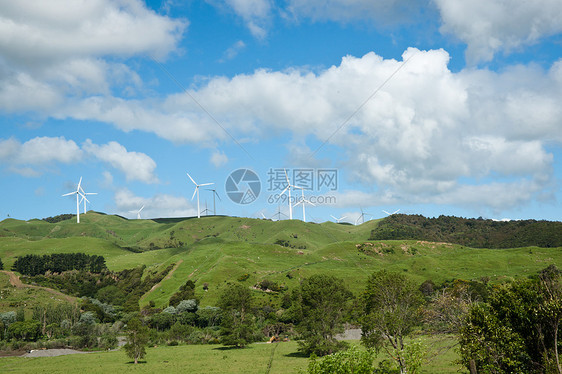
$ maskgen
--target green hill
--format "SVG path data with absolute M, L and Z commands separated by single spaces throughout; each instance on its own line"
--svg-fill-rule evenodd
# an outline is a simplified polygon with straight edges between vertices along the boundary
M 363 288 L 367 276 L 376 270 L 385 269 L 404 272 L 420 283 L 429 278 L 438 283 L 456 278 L 475 279 L 490 276 L 494 282 L 534 273 L 553 263 L 560 267 L 562 263 L 562 251 L 558 248 L 475 249 L 463 245 L 418 240 L 369 240 L 373 233 L 383 228 L 392 217 L 355 226 L 328 222 L 317 224 L 294 220 L 276 221 L 222 216 L 178 219 L 134 220 L 93 212 L 82 215 L 80 225 L 72 218 L 51 223 L 39 220 L 23 221 L 8 219 L 0 222 L 0 257 L 6 269 L 10 268 L 18 255 L 80 252 L 104 256 L 109 269 L 116 271 L 146 265 L 146 272 L 159 271 L 174 263 L 178 267 L 141 299 L 141 305 L 154 301 L 158 307 L 166 305 L 169 299 L 189 278 L 196 283 L 195 291 L 203 305 L 213 305 L 225 282 L 241 282 L 251 287 L 266 279 L 289 289 L 296 287 L 301 279 L 315 273 L 327 273 L 343 278 L 354 292 L 359 293 Z M 256 290 L 264 298 L 273 298 L 275 293 Z

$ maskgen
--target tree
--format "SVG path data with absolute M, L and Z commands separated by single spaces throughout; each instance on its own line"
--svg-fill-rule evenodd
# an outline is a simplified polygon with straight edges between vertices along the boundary
M 473 306 L 460 332 L 461 358 L 464 365 L 468 366 L 471 360 L 475 362 L 477 369 L 484 372 L 514 372 L 537 373 L 551 372 L 562 373 L 558 349 L 558 338 L 560 325 L 562 321 L 562 280 L 557 267 L 550 266 L 530 279 L 519 280 L 512 283 L 495 288 L 489 298 L 489 302 Z
M 335 335 L 343 331 L 343 318 L 348 308 L 348 301 L 352 298 L 352 294 L 346 287 L 342 279 L 322 274 L 317 274 L 303 280 L 300 287 L 299 297 L 302 319 L 298 327 L 303 340 L 299 342 L 299 350 L 307 354 L 314 354 L 321 356 L 333 353 L 345 347 L 344 343 L 336 340 Z
M 238 284 L 229 284 L 223 290 L 219 298 L 218 306 L 221 308 L 222 312 L 220 336 L 222 344 L 234 346 L 242 348 L 253 341 L 253 322 L 254 316 L 252 310 L 253 299 L 251 291 L 248 288 Z
M 364 311 L 365 315 L 362 320 L 362 341 L 366 346 L 378 349 L 383 348 L 397 363 L 401 373 L 406 373 L 408 366 L 406 356 L 404 338 L 411 334 L 414 327 L 419 323 L 421 316 L 421 307 L 424 301 L 423 297 L 416 284 L 408 279 L 402 274 L 382 270 L 373 274 L 368 278 L 364 298 Z
M 148 328 L 143 324 L 141 320 L 135 317 L 130 320 L 127 324 L 127 343 L 123 346 L 128 356 L 129 357 L 134 360 L 134 363 L 137 364 L 139 359 L 143 359 L 146 354 L 146 348 L 148 341 L 149 336 L 148 332 Z

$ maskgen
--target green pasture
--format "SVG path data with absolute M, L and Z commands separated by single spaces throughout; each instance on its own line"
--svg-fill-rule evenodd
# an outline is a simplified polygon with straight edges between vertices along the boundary
M 166 306 L 169 298 L 183 284 L 190 279 L 197 283 L 195 291 L 203 306 L 214 304 L 223 286 L 228 282 L 237 282 L 245 277 L 244 284 L 250 287 L 265 279 L 273 281 L 292 290 L 305 277 L 318 273 L 327 273 L 344 279 L 348 287 L 356 294 L 360 293 L 368 276 L 375 271 L 382 269 L 404 273 L 419 282 L 430 279 L 437 283 L 458 278 L 468 280 L 489 277 L 492 282 L 500 282 L 535 273 L 551 264 L 562 267 L 562 250 L 555 248 L 476 249 L 451 244 L 416 241 L 371 241 L 367 240 L 378 221 L 370 221 L 358 226 L 330 223 L 314 224 L 295 220 L 276 221 L 222 216 L 182 219 L 130 220 L 89 211 L 78 224 L 72 219 L 56 223 L 48 223 L 40 220 L 22 221 L 8 219 L 0 222 L 0 258 L 8 270 L 18 256 L 29 254 L 40 254 L 79 252 L 104 256 L 109 270 L 120 270 L 145 264 L 148 269 L 162 269 L 172 263 L 179 264 L 175 271 L 141 299 L 141 306 L 153 301 L 160 307 Z M 255 290 L 257 296 L 270 299 L 273 294 Z M 207 292 L 202 288 L 205 283 L 208 287 Z
M 22 357 L 0 357 L 0 372 L 21 373 L 61 373 L 78 372 L 86 374 L 115 372 L 124 373 L 191 373 L 195 374 L 210 373 L 279 374 L 298 373 L 305 370 L 308 364 L 308 358 L 302 357 L 298 352 L 297 342 L 286 342 L 269 344 L 261 343 L 253 344 L 244 349 L 228 348 L 218 345 L 181 345 L 172 347 L 164 346 L 148 348 L 146 358 L 139 365 L 134 365 L 122 350 L 70 355 L 55 357 L 28 358 Z M 454 348 L 450 348 L 455 342 L 451 339 L 426 338 L 423 343 L 427 345 L 428 355 L 422 373 L 433 374 L 466 372 L 454 362 L 459 358 Z M 377 357 L 378 361 L 384 358 L 382 353 Z M 359 344 L 356 340 L 350 344 Z

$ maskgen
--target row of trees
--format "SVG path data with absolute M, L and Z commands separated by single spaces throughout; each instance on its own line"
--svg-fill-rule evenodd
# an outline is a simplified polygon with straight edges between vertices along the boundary
M 59 273 L 71 270 L 82 270 L 95 273 L 99 273 L 107 268 L 104 257 L 95 255 L 88 255 L 84 253 L 59 253 L 47 255 L 27 255 L 18 257 L 14 263 L 12 269 L 24 275 L 33 276 L 46 273 L 47 271 L 55 273 Z

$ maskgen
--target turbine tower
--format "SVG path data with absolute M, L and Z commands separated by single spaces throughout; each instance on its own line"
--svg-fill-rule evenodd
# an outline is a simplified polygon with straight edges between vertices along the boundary
M 304 187 L 294 186 L 292 187 L 301 189 L 302 195 L 300 201 L 293 205 L 296 206 L 302 203 L 303 213 L 303 222 L 306 222 L 305 206 L 307 203 L 313 206 L 315 206 L 315 205 L 304 197 Z
M 196 194 L 197 196 L 197 217 L 200 218 L 200 208 L 199 193 L 199 189 L 201 186 L 205 186 L 214 184 L 215 183 L 211 183 L 197 184 L 194 180 L 189 174 L 190 173 L 186 173 L 190 180 L 192 181 L 195 186 L 195 190 L 192 196 L 192 201 Z

